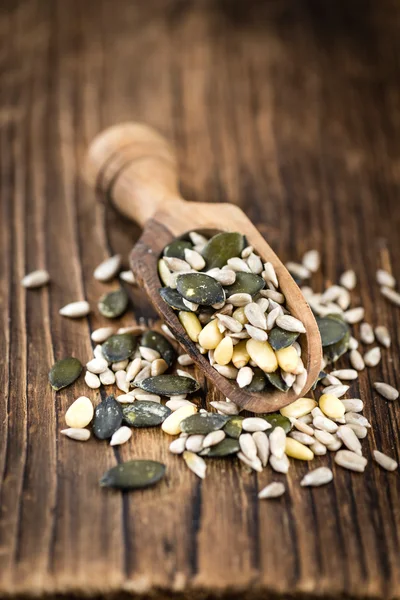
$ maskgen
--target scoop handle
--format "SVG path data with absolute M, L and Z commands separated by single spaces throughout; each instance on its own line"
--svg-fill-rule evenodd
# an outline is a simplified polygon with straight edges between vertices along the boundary
M 159 208 L 183 202 L 178 189 L 177 164 L 173 150 L 165 138 L 149 126 L 138 123 L 124 123 L 106 129 L 95 137 L 89 147 L 85 163 L 84 175 L 88 184 L 110 198 L 119 211 L 142 226 Z

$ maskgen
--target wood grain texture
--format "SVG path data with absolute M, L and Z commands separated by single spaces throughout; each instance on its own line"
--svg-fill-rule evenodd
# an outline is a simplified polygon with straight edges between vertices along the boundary
M 94 309 L 88 320 L 73 321 L 60 318 L 57 310 L 67 302 L 85 297 L 94 305 L 107 286 L 93 280 L 92 271 L 101 259 L 116 251 L 127 255 L 141 231 L 95 198 L 79 178 L 85 151 L 91 138 L 108 125 L 127 120 L 145 121 L 164 133 L 177 149 L 184 197 L 209 202 L 231 201 L 241 207 L 283 260 L 299 259 L 304 251 L 316 246 L 322 253 L 323 269 L 314 279 L 316 289 L 353 265 L 360 279 L 352 299 L 365 305 L 367 320 L 388 325 L 393 333 L 393 349 L 376 369 L 365 372 L 348 396 L 363 398 L 374 429 L 363 444 L 367 457 L 375 446 L 400 460 L 400 404 L 386 402 L 371 392 L 371 383 L 379 378 L 399 386 L 399 311 L 382 299 L 373 278 L 376 267 L 385 266 L 399 279 L 400 100 L 400 17 L 397 2 L 236 1 L 85 1 L 5 0 L 0 7 L 1 64 L 0 159 L 1 189 L 0 286 L 0 596 L 125 595 L 260 597 L 305 597 L 400 598 L 400 474 L 387 474 L 371 462 L 364 477 L 333 466 L 335 481 L 324 489 L 302 490 L 298 484 L 308 465 L 293 464 L 287 479 L 288 493 L 279 502 L 256 502 L 257 490 L 269 481 L 284 479 L 267 471 L 258 477 L 232 462 L 211 462 L 206 482 L 199 482 L 168 450 L 168 441 L 157 431 L 135 435 L 131 443 L 116 451 L 94 440 L 82 445 L 60 437 L 64 412 L 74 398 L 88 391 L 81 382 L 55 395 L 48 386 L 47 373 L 53 360 L 72 353 L 85 362 L 91 353 L 90 330 L 105 322 Z M 97 480 L 105 469 L 132 456 L 154 458 L 167 462 L 169 477 L 153 490 L 121 495 L 98 489 Z M 41 266 L 49 269 L 53 281 L 47 289 L 27 292 L 18 285 L 23 274 Z M 156 317 L 140 290 L 129 289 L 135 309 L 122 320 Z M 206 385 L 201 403 L 214 399 L 217 392 Z M 330 458 L 315 460 L 316 464 L 331 464 Z

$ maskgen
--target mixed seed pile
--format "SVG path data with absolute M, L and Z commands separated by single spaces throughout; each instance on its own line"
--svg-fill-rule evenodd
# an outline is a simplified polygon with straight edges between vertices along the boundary
M 272 386 L 284 392 L 292 387 L 296 393 L 300 393 L 306 383 L 307 375 L 301 356 L 301 346 L 296 340 L 305 330 L 303 323 L 291 315 L 285 305 L 285 298 L 279 289 L 279 282 L 273 266 L 270 262 L 264 263 L 251 246 L 247 246 L 244 236 L 236 232 L 221 232 L 208 239 L 196 232 L 190 232 L 187 239 L 177 239 L 166 247 L 158 264 L 160 278 L 165 286 L 160 289 L 160 295 L 166 303 L 178 312 L 178 317 L 188 336 L 196 345 L 201 354 L 207 354 L 210 363 L 222 376 L 235 381 L 239 387 L 251 392 L 262 392 Z
M 344 398 L 364 367 L 375 368 L 382 359 L 382 350 L 391 348 L 390 334 L 384 324 L 373 327 L 365 321 L 363 307 L 351 307 L 351 292 L 357 284 L 354 271 L 345 272 L 338 283 L 318 293 L 304 283 L 319 267 L 319 253 L 313 249 L 303 257 L 302 264 L 288 263 L 287 267 L 298 282 L 317 319 L 324 352 L 323 362 L 314 395 L 320 398 L 300 398 L 277 413 L 252 416 L 240 416 L 240 408 L 228 399 L 209 403 L 215 412 L 199 407 L 199 398 L 187 399 L 201 388 L 191 374 L 178 367 L 191 367 L 193 361 L 186 353 L 178 356 L 173 335 L 165 324 L 161 326 L 163 333 L 137 325 L 118 329 L 111 325 L 93 331 L 94 355 L 86 364 L 85 382 L 92 390 L 114 385 L 122 394 L 103 396 L 95 408 L 89 397 L 83 396 L 74 401 L 65 414 L 66 428 L 61 433 L 75 440 L 87 441 L 93 433 L 98 440 L 109 440 L 112 446 L 127 443 L 136 428 L 161 427 L 165 434 L 174 437 L 169 446 L 171 453 L 182 456 L 188 467 L 200 478 L 206 477 L 207 459 L 236 456 L 249 469 L 260 472 L 268 465 L 277 473 L 289 473 L 290 458 L 307 461 L 332 451 L 336 465 L 362 473 L 368 464 L 361 445 L 371 426 L 362 413 L 364 405 L 360 398 Z M 193 231 L 187 240 L 177 240 L 167 247 L 159 263 L 160 275 L 165 286 L 160 292 L 165 301 L 176 310 L 188 334 L 219 372 L 237 381 L 238 386 L 253 391 L 267 390 L 271 385 L 283 391 L 298 385 L 301 391 L 305 372 L 297 339 L 304 329 L 299 322 L 288 314 L 275 272 L 270 264 L 264 264 L 240 234 L 219 234 L 208 240 Z M 158 482 L 165 474 L 165 464 L 150 460 L 132 460 L 118 465 L 104 474 L 100 485 L 123 489 L 143 488 Z M 57 391 L 71 384 L 81 375 L 83 368 L 78 358 L 68 357 L 57 362 L 48 374 L 51 385 Z M 104 294 L 98 304 L 98 311 L 107 319 L 116 319 L 127 310 L 128 296 L 124 288 Z M 300 486 L 319 486 L 331 482 L 333 474 L 330 468 L 324 466 L 308 471 Z M 121 257 L 115 256 L 100 264 L 94 274 L 99 281 L 111 281 L 121 268 Z M 396 304 L 396 283 L 389 273 L 379 270 L 376 278 L 384 296 Z M 59 314 L 70 318 L 85 316 L 91 311 L 88 302 L 78 301 L 63 307 Z M 39 287 L 50 282 L 46 271 L 37 271 L 26 276 L 22 283 L 27 288 Z M 376 381 L 373 388 L 386 400 L 397 401 L 400 392 L 387 383 Z M 273 482 L 259 492 L 259 498 L 277 498 L 286 491 L 283 482 Z M 396 460 L 375 449 L 372 456 L 382 468 L 393 472 L 398 466 Z M 331 365 L 344 355 L 348 357 L 349 367 L 332 370 Z M 124 282 L 135 284 L 131 270 L 119 273 Z M 290 350 L 290 360 L 285 356 L 281 350 Z M 207 277 L 205 287 L 198 280 Z

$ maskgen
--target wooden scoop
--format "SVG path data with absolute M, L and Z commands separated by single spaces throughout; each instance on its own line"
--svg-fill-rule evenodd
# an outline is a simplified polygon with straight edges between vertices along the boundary
M 122 213 L 142 226 L 145 230 L 130 254 L 131 266 L 138 280 L 144 287 L 153 305 L 186 351 L 223 394 L 241 407 L 258 413 L 275 411 L 306 394 L 315 381 L 320 371 L 322 352 L 319 332 L 315 319 L 300 290 L 287 270 L 241 209 L 234 205 L 217 203 L 213 204 L 187 202 L 179 195 L 176 158 L 168 142 L 154 130 L 142 124 L 126 123 L 109 128 L 95 138 L 89 148 L 86 169 L 86 178 L 92 186 L 111 197 L 112 201 Z M 162 285 L 158 276 L 157 263 L 164 247 L 174 239 L 192 230 L 212 234 L 223 230 L 243 233 L 262 259 L 273 264 L 290 313 L 302 321 L 307 333 L 300 336 L 302 347 L 302 355 L 308 375 L 304 388 L 298 396 L 292 389 L 285 393 L 273 389 L 260 393 L 249 393 L 238 387 L 235 382 L 224 378 L 210 364 L 206 356 L 202 356 L 186 334 L 175 312 L 160 298 L 159 289 Z

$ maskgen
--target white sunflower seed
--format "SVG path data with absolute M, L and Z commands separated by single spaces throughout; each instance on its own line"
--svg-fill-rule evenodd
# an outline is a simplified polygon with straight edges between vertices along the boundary
M 276 303 L 280 305 L 284 303 L 285 301 L 285 296 L 281 293 L 275 290 L 261 290 L 261 295 L 265 298 L 272 300 Z
M 185 450 L 186 440 L 186 436 L 184 437 L 180 437 L 172 441 L 169 447 L 170 452 L 174 454 L 182 454 Z
M 339 378 L 335 376 L 331 373 L 329 374 L 327 374 L 321 381 L 322 384 L 326 386 L 333 385 L 341 385 L 342 383 Z
M 313 451 L 314 455 L 319 456 L 325 455 L 327 452 L 327 447 L 318 441 L 316 440 L 310 447 L 311 450 Z
M 334 439 L 335 437 L 334 443 L 328 445 L 327 448 L 330 452 L 337 452 L 342 446 L 342 442 L 338 436 L 336 435 L 338 434 L 334 434 Z
M 327 446 L 334 444 L 335 440 L 335 438 L 332 434 L 327 431 L 323 430 L 315 429 L 314 434 L 317 441 Z
M 187 354 L 182 354 L 184 355 L 180 355 L 177 360 L 180 365 L 183 366 L 189 366 L 194 364 L 194 360 Z
M 91 373 L 100 374 L 107 370 L 108 368 L 108 363 L 105 359 L 101 358 L 94 358 L 86 364 L 86 366 L 87 370 L 91 372 Z
M 227 264 L 230 269 L 236 272 L 242 272 L 251 273 L 251 270 L 247 263 L 242 259 L 238 257 L 234 257 L 229 259 L 228 258 Z
M 255 274 L 260 274 L 263 270 L 263 265 L 261 260 L 260 257 L 253 253 L 251 253 L 247 259 L 247 264 L 250 269 L 251 272 Z
M 265 314 L 264 314 L 259 305 L 253 302 L 247 304 L 244 308 L 244 312 L 246 317 L 251 325 L 258 328 L 265 330 L 267 325 Z
M 308 425 L 312 424 L 313 418 L 312 414 L 308 414 L 298 417 L 296 417 L 297 420 Z
M 243 325 L 233 317 L 219 313 L 217 313 L 216 316 L 219 321 L 228 329 L 232 332 L 234 333 L 238 333 L 243 330 Z
M 352 369 L 339 369 L 341 370 L 336 370 L 331 373 L 331 375 L 340 379 L 341 380 L 354 380 L 358 378 L 358 373 L 356 370 Z
M 259 417 L 247 417 L 242 422 L 242 426 L 244 431 L 253 433 L 259 431 L 265 431 L 271 428 L 271 425 L 266 420 Z
M 358 350 L 354 349 L 353 351 L 352 349 L 349 356 L 351 364 L 356 371 L 360 371 L 364 370 L 365 366 L 364 360 L 361 354 Z
M 121 361 L 120 361 L 113 363 L 112 363 L 111 367 L 114 372 L 121 370 L 125 370 L 128 365 L 129 361 L 126 359 Z
M 258 499 L 264 499 L 277 498 L 281 496 L 285 493 L 285 487 L 283 483 L 279 482 L 272 482 L 261 490 L 258 494 Z
M 134 285 L 136 284 L 136 279 L 134 273 L 133 274 L 132 270 L 124 270 L 126 271 L 121 271 L 119 275 L 120 279 L 129 284 Z
M 166 324 L 162 324 L 161 327 L 162 331 L 171 339 L 175 341 L 177 340 L 172 332 Z
M 106 282 L 110 280 L 115 277 L 119 270 L 121 265 L 121 255 L 115 255 L 105 260 L 99 265 L 95 269 L 93 274 L 95 279 L 102 282 Z
M 324 416 L 316 416 L 313 420 L 313 424 L 316 429 L 318 429 L 326 431 L 330 433 L 334 433 L 338 430 L 338 426 L 335 422 L 328 418 Z
M 36 270 L 26 275 L 25 275 L 21 281 L 22 286 L 28 289 L 38 288 L 43 286 L 47 284 L 50 280 L 50 276 L 46 270 Z
M 101 383 L 99 378 L 96 374 L 89 372 L 91 371 L 86 371 L 84 379 L 87 386 L 92 389 L 97 389 L 100 387 Z
M 260 308 L 263 313 L 265 313 L 269 310 L 270 306 L 269 303 L 269 299 L 265 297 L 260 297 L 256 302 L 256 303 Z
M 127 442 L 132 436 L 132 430 L 131 428 L 126 426 L 122 426 L 116 431 L 114 433 L 111 438 L 110 442 L 110 446 L 122 445 L 123 444 Z
M 374 460 L 383 468 L 388 471 L 393 471 L 397 469 L 398 465 L 397 461 L 381 452 L 377 450 L 373 451 Z
M 136 397 L 137 400 L 142 401 L 149 401 L 159 403 L 161 402 L 161 396 L 148 392 L 141 391 L 143 392 L 141 393 L 137 393 L 135 397 Z
M 250 337 L 256 340 L 256 341 L 263 342 L 268 340 L 268 335 L 264 329 L 259 329 L 259 328 L 252 325 L 246 323 L 245 328 Z
M 346 322 L 350 324 L 354 324 L 358 323 L 363 320 L 365 313 L 365 311 L 363 307 L 357 307 L 348 310 L 343 313 L 343 317 Z
M 139 349 L 141 355 L 143 359 L 148 361 L 151 362 L 155 360 L 160 358 L 160 353 L 156 350 L 144 346 L 140 346 Z
M 115 333 L 115 329 L 112 327 L 103 327 L 97 329 L 92 332 L 91 337 L 92 341 L 96 343 L 100 344 L 104 342 L 111 336 Z
M 351 302 L 351 299 L 349 291 L 345 288 L 343 287 L 340 294 L 337 299 L 336 301 L 338 306 L 339 306 L 342 311 L 346 311 L 349 307 Z
M 193 231 L 189 233 L 189 237 L 192 243 L 196 246 L 196 245 L 203 246 L 207 243 L 208 239 L 204 236 L 194 231 Z
M 111 369 L 107 368 L 104 372 L 100 373 L 99 377 L 100 381 L 103 385 L 113 385 L 115 382 L 115 375 L 113 371 Z
M 365 344 L 369 344 L 373 343 L 375 339 L 374 332 L 372 326 L 368 323 L 363 321 L 360 325 L 360 337 L 361 341 Z
M 269 437 L 270 451 L 272 455 L 281 460 L 285 452 L 286 438 L 286 433 L 282 427 L 275 427 Z
M 340 280 L 340 285 L 351 291 L 355 288 L 357 281 L 356 275 L 354 271 L 352 270 L 347 270 L 341 275 Z
M 214 364 L 213 367 L 216 370 L 224 377 L 228 379 L 236 379 L 238 373 L 238 369 L 230 365 L 222 365 Z
M 398 399 L 399 397 L 399 392 L 397 389 L 390 385 L 382 382 L 375 382 L 373 385 L 377 392 L 382 396 L 388 400 L 393 401 Z
M 176 399 L 176 397 L 174 397 L 167 401 L 165 405 L 173 412 L 177 410 L 183 406 L 190 405 L 195 406 L 195 404 L 185 399 Z
M 364 426 L 362 427 L 370 428 L 371 426 L 367 418 L 362 415 L 358 413 L 348 412 L 349 413 L 345 413 L 345 418 L 346 424 L 354 424 Z
M 250 294 L 246 293 L 237 293 L 230 296 L 229 295 L 228 301 L 235 307 L 239 307 L 244 306 L 249 303 L 252 302 L 252 297 Z
M 246 455 L 241 452 L 238 452 L 237 455 L 240 461 L 244 463 L 245 465 L 258 472 L 262 472 L 262 465 L 260 459 L 256 456 L 254 460 L 250 460 Z
M 357 413 L 362 411 L 364 406 L 364 404 L 362 400 L 357 398 L 353 399 L 346 399 L 342 400 L 342 404 L 343 404 L 345 408 L 345 412 L 355 412 Z
M 119 370 L 115 372 L 115 377 L 117 388 L 126 393 L 130 392 L 129 391 L 129 383 L 126 382 L 126 372 L 123 370 Z
M 240 389 L 250 384 L 253 378 L 254 374 L 253 370 L 249 367 L 245 366 L 241 368 L 240 368 L 237 376 L 236 381 Z
M 300 483 L 301 487 L 314 486 L 319 486 L 327 484 L 333 480 L 333 474 L 331 470 L 327 467 L 320 467 L 312 471 L 311 471 L 304 476 Z
M 328 303 L 336 301 L 339 296 L 341 295 L 343 288 L 340 286 L 336 285 L 332 285 L 325 290 L 320 299 L 321 304 L 328 304 Z
M 269 331 L 275 326 L 276 320 L 282 313 L 280 306 L 272 309 L 270 313 L 268 313 L 267 318 L 267 330 Z
M 264 272 L 263 270 L 262 275 L 263 279 L 267 282 L 271 282 L 277 289 L 279 286 L 278 279 L 275 270 L 271 262 L 267 262 L 265 263 L 264 264 Z
M 151 376 L 151 367 L 149 366 L 144 366 L 139 372 L 134 379 L 134 383 L 137 383 Z
M 200 253 L 194 250 L 185 247 L 184 252 L 185 261 L 194 269 L 198 271 L 202 270 L 206 264 L 204 259 Z
M 293 385 L 293 391 L 294 391 L 296 395 L 300 395 L 302 391 L 303 390 L 307 380 L 307 372 L 305 369 L 303 372 L 296 376 L 296 379 L 294 384 Z
M 375 335 L 379 343 L 386 348 L 389 348 L 391 345 L 391 337 L 387 328 L 388 327 L 382 326 L 377 326 L 375 329 Z
M 138 357 L 133 359 L 131 363 L 129 365 L 126 371 L 126 382 L 129 383 L 134 380 L 140 371 L 142 367 L 142 361 L 140 357 Z
M 367 459 L 352 452 L 348 450 L 341 450 L 336 453 L 334 460 L 336 464 L 350 470 L 358 472 L 364 472 L 367 464 Z
M 363 439 L 367 436 L 368 432 L 367 428 L 361 425 L 353 423 L 348 423 L 347 425 L 353 430 L 358 439 Z
M 73 302 L 66 305 L 59 310 L 59 314 L 62 316 L 72 318 L 80 318 L 88 315 L 90 311 L 90 307 L 88 301 L 76 301 L 78 302 Z
M 213 401 L 209 404 L 219 412 L 226 415 L 235 415 L 239 414 L 240 410 L 238 406 L 235 403 L 231 402 Z
M 297 430 L 310 436 L 314 436 L 314 429 L 304 422 L 299 419 L 298 419 L 291 417 L 290 420 L 292 424 Z
M 280 328 L 290 332 L 294 332 L 305 333 L 305 328 L 302 322 L 294 317 L 289 315 L 285 315 L 277 317 L 276 323 Z
M 254 247 L 250 245 L 246 247 L 245 247 L 241 253 L 241 258 L 244 259 L 248 258 L 253 252 L 254 251 Z
M 357 350 L 359 345 L 358 341 L 352 336 L 351 336 L 349 340 L 349 350 Z
M 331 385 L 324 388 L 323 393 L 324 394 L 330 394 L 334 395 L 338 398 L 340 398 L 348 391 L 349 387 L 350 386 L 342 384 L 340 385 Z
M 87 441 L 90 437 L 90 431 L 86 429 L 74 428 L 66 428 L 68 429 L 61 430 L 61 434 L 75 440 L 80 441 Z
M 177 272 L 181 273 L 185 272 L 189 272 L 191 271 L 191 267 L 189 263 L 184 260 L 174 257 L 164 257 L 163 259 L 167 265 L 169 269 L 173 272 Z
M 281 458 L 278 458 L 274 455 L 270 455 L 269 462 L 274 471 L 281 473 L 287 474 L 290 466 L 288 458 L 285 453 Z
M 390 301 L 397 306 L 400 306 L 400 293 L 399 293 L 392 289 L 388 287 L 382 287 L 381 290 L 381 294 Z
M 288 373 L 284 371 L 281 370 L 281 376 L 284 381 L 289 388 L 291 388 L 293 385 L 296 379 L 296 374 L 292 373 Z
M 231 269 L 226 269 L 222 270 L 222 269 L 215 268 L 206 272 L 206 274 L 212 277 L 217 281 L 223 285 L 232 285 L 236 280 L 236 272 Z
M 207 466 L 203 458 L 192 452 L 187 450 L 183 451 L 183 457 L 189 469 L 196 475 L 200 478 L 205 479 Z
M 291 274 L 302 279 L 306 279 L 310 277 L 310 273 L 309 269 L 308 269 L 302 265 L 294 262 L 288 262 L 285 266 Z
M 348 449 L 360 456 L 362 456 L 362 450 L 361 445 L 354 431 L 348 425 L 343 425 L 339 427 L 337 434 L 339 438 L 344 444 Z
M 380 347 L 376 346 L 370 350 L 366 353 L 365 352 L 364 359 L 365 365 L 369 367 L 374 367 L 378 365 L 381 360 L 381 352 Z
M 257 448 L 255 442 L 250 433 L 244 433 L 239 436 L 239 443 L 241 451 L 251 462 L 257 457 Z
M 320 255 L 318 251 L 314 249 L 308 251 L 304 254 L 302 259 L 302 263 L 305 268 L 312 273 L 317 272 L 320 266 Z
M 135 401 L 136 397 L 132 392 L 128 392 L 130 393 L 120 395 L 115 398 L 119 403 L 124 404 L 131 404 Z
M 303 432 L 297 431 L 293 431 L 289 434 L 289 438 L 290 437 L 302 444 L 307 446 L 311 446 L 315 441 L 314 437 L 307 434 Z
M 195 380 L 195 377 L 186 371 L 179 369 L 176 370 L 178 376 L 184 377 L 188 377 Z
M 188 451 L 196 453 L 196 454 L 202 450 L 203 446 L 204 435 L 196 434 L 194 435 L 189 435 L 187 439 L 186 440 L 186 444 L 185 446 Z
M 204 437 L 203 444 L 203 448 L 207 448 L 215 445 L 219 443 L 224 439 L 226 435 L 224 431 L 222 430 L 216 430 L 218 431 L 213 431 L 208 434 Z
M 394 277 L 390 273 L 383 269 L 378 269 L 376 272 L 376 279 L 377 283 L 381 286 L 385 286 L 389 288 L 395 288 L 396 286 L 396 281 Z
M 260 431 L 255 431 L 252 435 L 254 441 L 257 449 L 257 455 L 261 462 L 264 467 L 268 464 L 269 451 L 269 440 L 267 436 L 264 432 Z
M 145 332 L 147 328 L 146 327 L 145 325 L 137 324 L 133 324 L 128 326 L 119 328 L 116 333 L 119 334 L 131 333 L 134 335 L 138 335 L 143 332 Z

